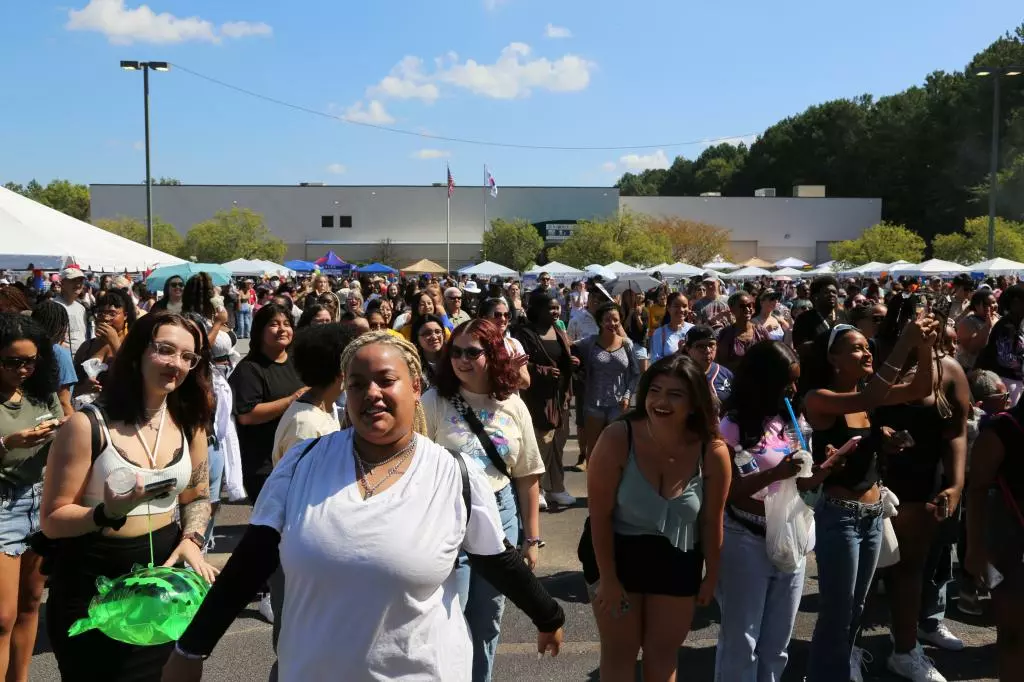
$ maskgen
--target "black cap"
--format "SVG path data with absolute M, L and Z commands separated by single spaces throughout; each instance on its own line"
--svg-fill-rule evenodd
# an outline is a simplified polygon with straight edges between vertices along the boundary
M 690 346 L 701 341 L 716 340 L 715 331 L 710 326 L 702 325 L 698 325 L 691 328 L 687 333 L 685 339 L 685 345 Z

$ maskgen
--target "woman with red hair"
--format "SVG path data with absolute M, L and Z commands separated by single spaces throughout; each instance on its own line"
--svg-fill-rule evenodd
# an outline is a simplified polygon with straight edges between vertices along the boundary
M 544 468 L 527 406 L 516 392 L 520 381 L 518 367 L 507 351 L 500 328 L 488 319 L 475 319 L 457 326 L 444 348 L 438 366 L 434 389 L 422 396 L 427 436 L 447 449 L 463 453 L 484 470 L 495 494 L 506 537 L 512 545 L 520 545 L 530 568 L 535 568 L 541 543 L 539 528 L 539 480 Z M 473 643 L 473 682 L 490 681 L 505 599 L 498 590 L 470 568 L 463 554 L 456 567 L 459 598 L 469 626 Z

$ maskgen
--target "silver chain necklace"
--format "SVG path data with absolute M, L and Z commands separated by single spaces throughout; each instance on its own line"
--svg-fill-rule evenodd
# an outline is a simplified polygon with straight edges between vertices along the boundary
M 375 463 L 365 462 L 353 443 L 353 451 L 361 483 L 366 493 L 364 499 L 368 499 L 386 482 L 396 474 L 416 446 L 417 437 L 413 433 L 413 437 L 407 445 L 390 457 L 380 462 Z M 368 471 L 372 471 L 373 467 L 385 465 L 398 459 L 394 465 L 390 467 L 382 478 L 372 486 L 368 482 Z

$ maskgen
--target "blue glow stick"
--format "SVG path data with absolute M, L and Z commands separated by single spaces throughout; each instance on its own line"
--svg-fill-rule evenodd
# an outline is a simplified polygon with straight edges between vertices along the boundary
M 785 396 L 784 402 L 787 409 L 802 450 L 807 450 L 807 445 L 791 402 L 789 398 Z

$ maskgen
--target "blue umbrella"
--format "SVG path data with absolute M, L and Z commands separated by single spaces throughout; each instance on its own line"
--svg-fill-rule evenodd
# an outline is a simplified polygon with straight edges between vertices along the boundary
M 357 267 L 358 272 L 363 273 L 381 273 L 394 274 L 398 272 L 397 270 L 379 262 L 364 266 Z
M 168 279 L 178 276 L 186 282 L 190 277 L 204 271 L 209 274 L 214 285 L 221 286 L 230 283 L 232 275 L 228 269 L 219 264 L 207 263 L 193 263 L 189 262 L 176 265 L 165 266 L 154 269 L 146 279 L 147 288 L 152 291 L 162 291 Z
M 290 260 L 282 264 L 287 268 L 299 272 L 313 272 L 317 267 L 315 263 L 301 260 Z

